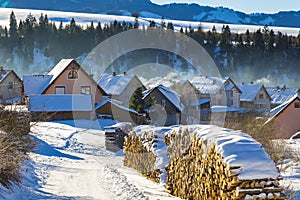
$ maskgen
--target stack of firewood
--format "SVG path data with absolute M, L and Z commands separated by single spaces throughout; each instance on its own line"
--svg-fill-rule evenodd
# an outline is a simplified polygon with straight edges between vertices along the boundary
M 135 169 L 145 176 L 154 181 L 155 182 L 160 182 L 160 178 L 161 171 L 158 169 L 154 169 L 154 165 L 156 160 L 156 158 L 151 150 L 146 147 L 153 145 L 154 142 L 155 144 L 155 136 L 151 134 L 147 134 L 148 132 L 144 135 L 143 140 L 140 135 L 137 135 L 134 131 L 129 134 L 129 135 L 125 137 L 124 146 L 124 165 Z M 143 144 L 147 143 L 147 145 L 148 146 Z
M 279 184 L 279 176 L 273 176 L 267 177 L 261 176 L 248 176 L 243 166 L 232 164 L 227 160 L 236 154 L 226 157 L 226 148 L 222 149 L 222 145 L 229 141 L 226 134 L 221 140 L 216 132 L 219 131 L 221 136 L 221 128 L 214 130 L 214 136 L 207 134 L 199 135 L 202 126 L 194 127 L 181 127 L 173 128 L 164 135 L 165 143 L 167 147 L 167 154 L 169 161 L 165 168 L 165 185 L 168 192 L 183 199 L 199 199 L 203 200 L 208 199 L 284 199 L 283 189 Z M 155 143 L 155 134 L 148 129 L 141 134 L 137 134 L 133 132 L 128 136 L 125 142 L 124 163 L 125 165 L 136 169 L 157 182 L 161 173 L 164 172 L 160 169 L 155 169 L 154 165 L 156 158 L 149 147 Z M 242 133 L 237 136 L 242 138 L 241 142 L 249 140 L 249 137 Z M 238 156 L 240 148 L 236 148 Z M 230 137 L 231 132 L 225 133 Z M 275 165 L 274 166 L 275 173 L 277 172 Z M 154 173 L 148 173 L 150 169 Z M 254 145 L 259 144 L 255 141 Z

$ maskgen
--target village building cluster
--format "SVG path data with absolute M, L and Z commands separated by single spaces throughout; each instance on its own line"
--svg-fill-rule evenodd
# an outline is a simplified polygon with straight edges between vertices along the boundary
M 117 74 L 103 74 L 98 81 L 93 80 L 93 75 L 88 73 L 73 59 L 62 59 L 47 75 L 27 75 L 21 80 L 13 70 L 7 70 L 0 66 L 0 100 L 3 105 L 15 102 L 24 102 L 27 106 L 29 112 L 47 112 L 55 119 L 85 119 L 108 118 L 123 122 L 130 122 L 134 124 L 150 123 L 156 125 L 166 126 L 182 124 L 207 124 L 212 121 L 216 122 L 228 119 L 233 119 L 249 115 L 259 117 L 268 116 L 266 123 L 274 126 L 274 136 L 281 138 L 289 138 L 300 130 L 300 124 L 298 120 L 300 116 L 300 89 L 294 88 L 266 87 L 262 84 L 246 83 L 235 83 L 230 77 L 195 77 L 191 80 L 184 81 L 176 92 L 161 84 L 150 88 L 145 86 L 136 75 L 127 73 Z M 131 97 L 138 87 L 142 90 L 142 99 L 145 103 L 145 114 L 129 108 Z

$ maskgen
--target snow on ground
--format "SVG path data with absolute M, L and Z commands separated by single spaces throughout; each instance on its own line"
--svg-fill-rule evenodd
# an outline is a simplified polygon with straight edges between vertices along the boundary
M 123 161 L 122 152 L 113 153 L 105 150 L 105 139 L 103 129 L 106 126 L 113 125 L 115 122 L 111 120 L 102 120 L 96 121 L 83 120 L 79 121 L 64 121 L 42 122 L 35 125 L 32 129 L 31 135 L 38 143 L 34 153 L 30 154 L 31 160 L 25 163 L 24 180 L 20 186 L 14 186 L 12 191 L 7 191 L 1 195 L 6 199 L 60 199 L 64 200 L 109 199 L 119 200 L 128 199 L 164 200 L 179 199 L 166 193 L 164 187 L 147 179 L 132 169 L 123 166 Z M 292 190 L 295 195 L 294 199 L 300 199 L 300 163 L 295 161 L 287 160 L 279 167 L 283 169 L 281 174 L 284 179 L 280 182 L 285 186 Z M 290 146 L 298 155 L 300 151 L 300 139 L 288 140 Z
M 283 178 L 281 182 L 284 186 L 290 190 L 294 200 L 296 200 L 300 199 L 300 149 L 300 139 L 292 139 L 285 141 L 291 149 L 296 157 L 297 158 L 292 160 L 290 159 L 285 160 L 282 164 L 278 166 L 281 170 L 281 174 Z
M 110 199 L 118 200 L 131 199 L 156 199 L 169 200 L 167 199 L 177 199 L 166 193 L 163 187 L 143 177 L 134 170 L 123 166 L 122 152 L 113 153 L 105 150 L 105 138 L 103 130 L 104 126 L 114 124 L 113 121 L 102 120 L 99 124 L 95 121 L 82 120 L 77 122 L 71 121 L 58 121 L 37 123 L 32 129 L 31 135 L 38 143 L 34 153 L 31 153 L 32 160 L 26 164 L 27 172 L 24 172 L 24 181 L 21 187 L 15 186 L 12 192 L 8 191 L 3 195 L 7 199 L 95 199 L 103 200 Z

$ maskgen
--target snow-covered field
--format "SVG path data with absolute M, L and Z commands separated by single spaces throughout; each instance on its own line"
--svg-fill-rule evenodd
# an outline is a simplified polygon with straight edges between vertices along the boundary
M 135 19 L 134 17 L 128 16 L 109 15 L 103 14 L 91 14 L 85 13 L 65 12 L 57 11 L 41 10 L 19 9 L 11 8 L 0 8 L 0 25 L 9 27 L 9 17 L 11 12 L 14 11 L 18 22 L 20 19 L 25 20 L 29 13 L 30 13 L 38 20 L 41 14 L 47 14 L 49 21 L 55 22 L 58 27 L 61 20 L 65 24 L 69 24 L 71 19 L 74 18 L 77 24 L 79 24 L 85 27 L 93 21 L 94 23 L 98 23 L 99 21 L 103 24 L 112 22 L 115 20 L 122 22 L 124 21 L 134 23 Z M 230 26 L 231 32 L 236 33 L 244 33 L 248 29 L 251 33 L 259 29 L 259 28 L 263 29 L 263 26 L 249 25 L 227 24 Z M 197 29 L 200 23 L 196 21 L 184 21 L 168 19 L 164 19 L 165 23 L 172 22 L 175 29 L 179 30 L 182 26 L 183 28 L 191 26 L 193 28 Z M 284 34 L 293 35 L 299 35 L 299 28 L 277 27 L 270 26 L 270 29 L 273 29 L 276 34 L 279 31 Z M 144 17 L 139 17 L 138 20 L 140 25 L 148 26 L 151 20 L 155 21 L 156 25 L 160 25 L 161 19 L 157 18 L 153 18 L 154 16 L 150 13 L 149 15 L 145 14 Z M 211 23 L 201 22 L 201 25 L 204 31 L 211 30 L 214 25 L 218 32 L 221 32 L 224 23 Z
M 36 150 L 29 156 L 33 159 L 26 164 L 27 172 L 24 172 L 24 183 L 19 187 L 15 186 L 13 191 L 4 194 L 5 199 L 63 199 L 67 200 L 72 199 L 98 199 L 102 200 L 113 199 L 117 200 L 132 199 L 177 199 L 165 192 L 163 187 L 143 177 L 132 169 L 123 166 L 122 156 L 122 152 L 113 153 L 105 150 L 105 142 L 103 126 L 113 124 L 113 121 L 102 121 L 100 127 L 97 121 L 81 121 L 75 124 L 69 120 L 62 122 L 46 122 L 40 123 L 33 127 L 32 131 L 32 135 L 38 143 Z
M 123 160 L 122 151 L 115 153 L 105 150 L 105 140 L 103 128 L 108 125 L 116 123 L 112 120 L 92 121 L 84 120 L 75 122 L 71 121 L 64 121 L 44 122 L 36 124 L 32 129 L 31 135 L 38 143 L 35 152 L 30 154 L 31 160 L 24 166 L 28 169 L 24 173 L 24 180 L 21 186 L 14 186 L 13 190 L 2 194 L 7 199 L 61 199 L 65 200 L 80 199 L 95 199 L 106 200 L 108 199 L 121 200 L 125 199 L 130 200 L 143 199 L 164 200 L 179 199 L 168 194 L 162 185 L 157 184 L 147 179 L 134 170 L 123 166 Z M 296 196 L 294 199 L 300 199 L 300 163 L 288 161 L 281 166 L 288 168 L 282 173 L 284 186 L 288 187 L 294 191 Z M 300 141 L 290 139 L 289 144 L 296 152 L 300 153 Z

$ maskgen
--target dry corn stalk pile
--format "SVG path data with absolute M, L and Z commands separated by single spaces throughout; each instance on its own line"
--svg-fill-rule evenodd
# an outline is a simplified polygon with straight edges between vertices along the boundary
M 259 143 L 246 134 L 239 132 L 208 125 L 181 126 L 174 128 L 157 128 L 153 127 L 141 128 L 130 133 L 125 142 L 124 153 L 124 163 L 125 165 L 136 169 L 146 176 L 157 182 L 164 182 L 167 190 L 174 195 L 184 199 L 199 199 L 203 200 L 208 199 L 284 199 L 283 189 L 279 184 L 279 174 L 274 163 L 266 153 Z

